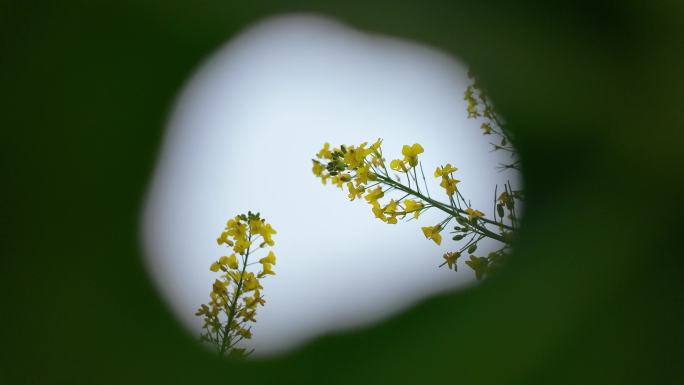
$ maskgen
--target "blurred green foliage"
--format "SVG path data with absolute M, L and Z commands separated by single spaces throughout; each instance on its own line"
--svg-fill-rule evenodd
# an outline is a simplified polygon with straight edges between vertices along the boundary
M 0 268 L 0 384 L 249 383 L 346 384 L 680 384 L 684 382 L 683 348 L 684 300 L 680 234 L 684 77 L 684 4 L 680 1 L 509 2 L 490 0 L 371 2 L 259 1 L 255 2 L 201 1 L 36 2 L 0 1 L 0 133 L 2 140 L 2 256 Z M 222 362 L 206 351 L 173 318 L 148 278 L 140 256 L 139 212 L 169 109 L 177 91 L 201 60 L 245 26 L 264 17 L 286 11 L 320 11 L 363 29 L 420 41 L 460 56 L 476 69 L 517 139 L 528 203 L 512 263 L 475 289 L 434 297 L 381 324 L 358 331 L 323 337 L 288 355 L 249 363 Z

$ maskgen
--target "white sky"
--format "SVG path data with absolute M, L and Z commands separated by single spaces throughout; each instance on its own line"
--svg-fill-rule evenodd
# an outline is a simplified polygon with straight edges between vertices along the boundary
M 252 26 L 215 52 L 196 70 L 180 93 L 171 114 L 143 216 L 143 241 L 150 273 L 177 316 L 194 335 L 199 335 L 201 319 L 193 315 L 199 304 L 206 302 L 216 274 L 207 270 L 212 261 L 229 252 L 214 242 L 228 219 L 247 210 L 258 211 L 278 230 L 274 251 L 278 258 L 277 275 L 263 281 L 267 305 L 259 309 L 252 339 L 245 346 L 256 348 L 257 356 L 278 352 L 319 334 L 378 321 L 433 293 L 474 282 L 472 270 L 462 265 L 458 273 L 438 267 L 443 252 L 456 248 L 446 235 L 441 248 L 423 237 L 420 227 L 434 224 L 443 218 L 438 212 L 428 212 L 420 220 L 389 225 L 376 220 L 365 202 L 349 202 L 344 192 L 322 184 L 311 173 L 311 159 L 324 142 L 352 144 L 383 138 L 387 160 L 401 157 L 401 145 L 420 142 L 426 150 L 421 157 L 429 181 L 436 166 L 449 162 L 458 167 L 459 189 L 491 218 L 493 186 L 509 179 L 517 186 L 517 174 L 497 172 L 497 163 L 508 160 L 505 154 L 491 153 L 487 137 L 481 135 L 478 122 L 466 119 L 463 93 L 468 83 L 465 65 L 436 49 L 391 38 L 363 33 L 327 18 L 311 15 L 288 15 L 269 19 Z M 436 181 L 431 186 L 432 195 L 444 197 Z

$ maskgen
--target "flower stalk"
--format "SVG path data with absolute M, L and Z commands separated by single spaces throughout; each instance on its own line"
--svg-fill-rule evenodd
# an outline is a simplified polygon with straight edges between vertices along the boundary
M 473 269 L 477 278 L 481 279 L 498 268 L 510 252 L 516 230 L 519 226 L 516 202 L 523 199 L 522 191 L 513 189 L 509 181 L 503 184 L 503 192 L 498 195 L 498 184 L 494 189 L 494 209 L 491 217 L 486 217 L 485 213 L 474 208 L 457 187 L 460 181 L 453 176 L 457 168 L 448 163 L 435 169 L 434 177 L 439 179 L 447 199 L 447 203 L 436 199 L 431 195 L 419 156 L 425 149 L 418 143 L 404 145 L 401 152 L 403 157 L 386 162 L 383 155 L 382 138 L 370 145 L 366 142 L 356 145 L 342 145 L 334 148 L 327 142 L 313 160 L 312 172 L 325 185 L 328 181 L 340 189 L 347 188 L 350 201 L 363 198 L 370 205 L 373 216 L 389 224 L 396 224 L 400 218 L 418 219 L 421 214 L 432 207 L 447 215 L 445 219 L 435 225 L 422 227 L 423 236 L 440 246 L 442 242 L 442 232 L 453 220 L 456 224 L 451 232 L 453 241 L 464 243 L 458 250 L 443 255 L 444 262 L 440 266 L 446 265 L 450 269 L 457 270 L 457 259 L 464 253 L 471 254 L 465 264 Z M 511 163 L 499 165 L 501 169 L 518 169 L 519 163 L 511 143 L 510 132 L 506 129 L 504 121 L 496 114 L 488 97 L 475 77 L 469 73 L 473 83 L 465 90 L 468 118 L 482 120 L 483 135 L 493 135 L 501 140 L 497 143 L 490 142 L 495 151 L 502 150 L 510 153 L 514 159 Z M 475 255 L 479 242 L 485 239 L 492 239 L 500 244 L 499 249 L 482 256 Z M 401 194 L 396 200 L 391 194 Z
M 276 275 L 272 268 L 277 261 L 272 249 L 257 262 L 249 262 L 255 251 L 275 245 L 271 236 L 277 232 L 257 213 L 248 212 L 248 214 L 241 214 L 228 221 L 226 227 L 217 240 L 217 244 L 229 247 L 233 253 L 229 256 L 223 256 L 209 266 L 212 272 L 219 273 L 219 278 L 213 283 L 209 302 L 200 306 L 195 315 L 204 319 L 203 331 L 199 340 L 213 346 L 219 355 L 240 358 L 246 357 L 253 352 L 237 346 L 241 341 L 252 338 L 250 323 L 256 322 L 256 309 L 266 303 L 261 293 L 262 288 L 261 280 L 270 275 Z M 261 270 L 252 268 L 255 264 L 261 266 Z

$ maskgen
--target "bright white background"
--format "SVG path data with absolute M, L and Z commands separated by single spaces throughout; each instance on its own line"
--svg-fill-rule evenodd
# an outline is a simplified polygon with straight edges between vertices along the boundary
M 401 145 L 420 142 L 426 151 L 421 158 L 434 196 L 444 196 L 431 175 L 437 165 L 449 162 L 457 166 L 460 191 L 491 218 L 494 185 L 510 179 L 517 186 L 518 175 L 496 171 L 497 163 L 508 160 L 506 154 L 490 153 L 489 137 L 482 136 L 478 122 L 466 119 L 463 93 L 468 83 L 465 65 L 436 49 L 387 37 L 366 34 L 332 20 L 315 15 L 291 15 L 269 19 L 254 25 L 219 49 L 198 68 L 181 91 L 172 112 L 143 215 L 143 241 L 150 273 L 175 313 L 194 335 L 199 335 L 201 319 L 193 315 L 199 304 L 206 302 L 215 274 L 207 270 L 212 261 L 230 252 L 217 246 L 215 240 L 229 218 L 248 210 L 259 211 L 276 229 L 277 276 L 264 279 L 266 306 L 259 309 L 253 338 L 244 345 L 255 348 L 258 355 L 275 353 L 322 333 L 363 325 L 386 317 L 433 293 L 474 282 L 473 272 L 461 264 L 458 274 L 439 266 L 442 253 L 456 247 L 446 234 L 441 248 L 423 237 L 420 227 L 434 224 L 443 218 L 437 211 L 424 215 L 420 220 L 389 225 L 374 218 L 369 205 L 362 201 L 349 202 L 344 193 L 329 185 L 324 187 L 311 173 L 311 159 L 324 142 L 352 144 L 383 138 L 387 160 L 401 157 Z

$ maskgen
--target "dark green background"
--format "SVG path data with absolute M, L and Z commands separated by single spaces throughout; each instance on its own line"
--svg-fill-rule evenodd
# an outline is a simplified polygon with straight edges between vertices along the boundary
M 571 2 L 497 1 L 272 2 L 180 1 L 95 2 L 0 1 L 0 126 L 2 150 L 2 223 L 0 285 L 0 384 L 429 384 L 684 384 L 683 313 L 683 272 L 681 235 L 684 98 L 684 4 L 680 1 Z M 202 350 L 171 316 L 143 269 L 139 238 L 139 212 L 173 96 L 202 59 L 250 23 L 282 11 L 321 11 L 360 28 L 424 42 L 459 56 L 476 68 L 518 138 L 528 196 L 526 216 L 513 262 L 501 273 L 474 289 L 433 298 L 384 323 L 356 332 L 324 337 L 286 356 L 250 363 L 221 362 Z

